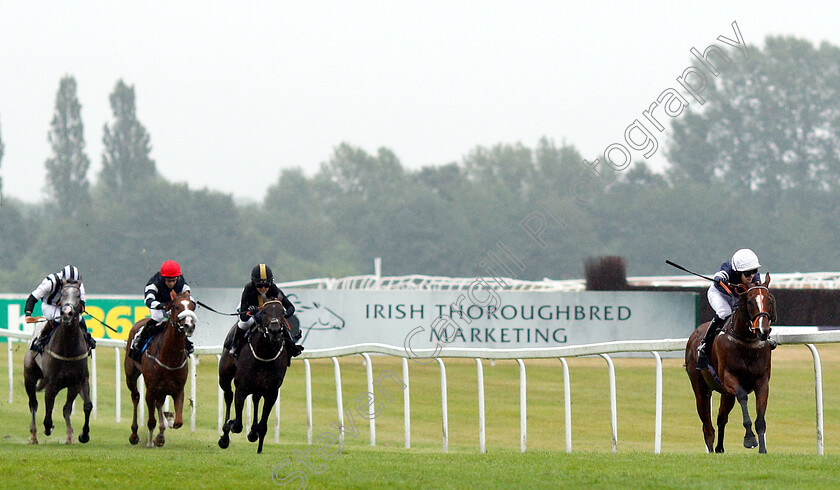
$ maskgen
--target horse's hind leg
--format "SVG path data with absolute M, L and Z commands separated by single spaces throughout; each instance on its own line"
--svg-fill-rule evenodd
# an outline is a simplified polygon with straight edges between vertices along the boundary
M 704 437 L 704 441 L 708 452 L 711 453 L 713 449 L 715 431 L 711 419 L 711 389 L 707 386 L 699 373 L 700 372 L 689 372 L 690 378 L 695 395 L 697 413 L 702 423 L 702 430 Z
M 766 382 L 756 387 L 755 393 L 756 399 L 756 409 L 757 411 L 755 425 L 756 432 L 758 433 L 759 453 L 766 454 L 766 442 L 765 437 L 766 427 L 765 414 L 767 406 L 767 402 L 769 391 L 769 384 Z
M 132 364 L 126 366 L 126 383 L 129 390 L 133 408 L 133 415 L 131 427 L 131 434 L 129 438 L 130 444 L 135 445 L 139 443 L 138 426 L 138 405 L 140 402 L 140 395 L 137 385 L 140 372 Z
M 728 421 L 729 414 L 734 406 L 735 400 L 734 396 L 726 394 L 727 395 L 721 395 L 720 405 L 717 419 L 718 433 L 718 441 L 714 451 L 717 453 L 724 453 L 724 443 L 725 427 Z
M 744 447 L 750 449 L 758 446 L 758 442 L 752 428 L 752 422 L 749 414 L 748 405 L 748 394 L 743 388 L 739 387 L 736 391 L 736 396 L 742 410 L 743 420 L 743 425 L 745 429 Z
M 93 406 L 90 396 L 90 391 L 89 380 L 85 378 L 81 386 L 81 395 L 84 405 L 83 409 L 84 411 L 84 423 L 82 433 L 78 438 L 79 442 L 86 443 L 90 440 L 89 434 L 90 430 L 89 421 Z
M 66 444 L 70 445 L 74 443 L 74 433 L 71 422 L 71 418 L 73 407 L 73 403 L 78 393 L 78 386 L 71 386 L 67 388 L 67 396 L 66 401 L 63 407 L 63 415 L 66 425 Z

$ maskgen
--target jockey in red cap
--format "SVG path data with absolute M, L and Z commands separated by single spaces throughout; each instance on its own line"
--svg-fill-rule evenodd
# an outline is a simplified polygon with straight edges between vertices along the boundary
M 176 294 L 182 294 L 190 292 L 190 287 L 183 278 L 179 264 L 172 260 L 166 260 L 161 266 L 160 271 L 151 277 L 146 284 L 144 292 L 145 305 L 150 309 L 151 320 L 142 326 L 138 330 L 129 349 L 128 356 L 136 361 L 140 362 L 141 348 L 160 330 L 159 326 L 165 319 L 165 306 L 170 300 L 170 292 L 174 290 Z M 194 349 L 192 343 L 187 338 L 186 349 L 188 354 L 192 353 Z

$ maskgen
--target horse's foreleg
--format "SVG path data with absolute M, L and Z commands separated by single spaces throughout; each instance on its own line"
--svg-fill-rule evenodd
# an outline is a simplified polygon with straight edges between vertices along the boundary
M 765 414 L 767 406 L 767 402 L 769 393 L 769 382 L 765 382 L 758 385 L 755 390 L 756 402 L 756 415 L 755 428 L 758 435 L 759 449 L 759 453 L 766 454 L 766 442 L 765 437 L 766 427 Z
M 63 407 L 63 415 L 66 425 L 66 444 L 70 445 L 74 443 L 74 433 L 71 422 L 71 418 L 73 407 L 73 403 L 78 393 L 78 386 L 71 386 L 67 388 L 67 396 L 66 401 Z
M 262 451 L 264 439 L 267 433 L 267 421 L 270 415 L 272 409 L 276 401 L 278 392 L 277 390 L 270 390 L 268 395 L 263 400 L 263 407 L 262 416 L 258 425 L 259 439 L 257 454 L 261 453 Z
M 84 422 L 82 434 L 78 438 L 79 442 L 84 443 L 89 442 L 89 433 L 90 429 L 89 422 L 93 406 L 90 396 L 89 378 L 85 378 L 81 386 L 81 395 L 84 405 L 83 409 L 84 411 Z
M 232 423 L 229 419 L 230 415 L 231 407 L 233 400 L 234 394 L 231 388 L 229 379 L 226 384 L 224 380 L 220 379 L 220 386 L 224 393 L 225 411 L 222 430 L 223 432 L 218 442 L 220 448 L 225 449 L 229 446 L 230 440 L 229 434 Z
M 146 445 L 150 448 L 154 447 L 154 431 L 157 421 L 155 417 L 155 413 L 158 408 L 155 400 L 153 391 L 147 387 L 145 399 L 147 406 L 148 414 L 147 423 L 147 427 L 149 434 Z M 162 424 L 164 423 L 162 419 Z
M 185 395 L 183 390 L 174 398 L 175 416 L 175 420 L 173 426 L 174 429 L 178 429 L 183 426 L 183 422 L 182 413 Z
M 243 427 L 242 418 L 242 414 L 246 397 L 248 396 L 244 389 L 237 387 L 235 394 L 235 418 L 231 427 L 231 431 L 235 433 L 240 433 Z
M 154 439 L 154 445 L 158 447 L 162 447 L 165 443 L 164 431 L 166 430 L 167 421 L 163 411 L 163 402 L 165 399 L 165 395 L 159 402 L 155 404 L 158 412 L 158 416 L 160 420 L 158 425 L 159 429 L 158 435 Z M 151 437 L 151 430 L 150 432 L 150 439 Z M 153 427 L 153 424 L 150 426 Z M 152 410 L 150 407 L 150 411 Z
M 54 406 L 55 398 L 57 394 L 57 390 L 50 385 L 47 385 L 45 392 L 45 412 L 44 423 L 45 435 L 50 436 L 54 426 L 52 418 L 52 413 Z
M 260 418 L 259 417 L 259 406 L 261 398 L 260 394 L 254 393 L 252 396 L 253 413 L 252 418 L 252 425 L 247 435 L 248 442 L 254 442 L 258 440 L 259 434 L 259 430 L 258 430 Z
M 717 419 L 718 433 L 718 441 L 714 451 L 717 453 L 724 453 L 724 443 L 725 427 L 728 421 L 729 415 L 735 404 L 735 397 L 724 393 L 721 397 L 720 405 Z
M 748 405 L 748 394 L 743 388 L 739 387 L 736 392 L 736 397 L 741 407 L 743 416 L 743 425 L 745 429 L 744 443 L 744 447 L 750 449 L 755 447 L 759 444 L 752 429 L 752 422 L 749 414 Z

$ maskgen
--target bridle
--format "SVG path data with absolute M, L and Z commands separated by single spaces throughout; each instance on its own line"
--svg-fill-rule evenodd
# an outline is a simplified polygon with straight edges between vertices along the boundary
M 757 296 L 757 301 L 756 301 L 759 311 L 749 318 L 749 328 L 752 334 L 758 336 L 759 326 L 758 327 L 759 319 L 763 316 L 767 317 L 768 322 L 772 322 L 772 317 L 769 311 L 764 311 L 763 293 L 759 292 Z M 769 289 L 765 286 L 752 286 L 745 291 L 745 295 L 751 291 L 756 290 L 762 290 L 769 295 Z
M 270 343 L 274 344 L 278 341 L 272 340 L 269 327 L 273 325 L 279 325 L 280 330 L 285 327 L 279 318 L 275 317 L 266 322 L 259 321 L 255 324 L 255 329 L 259 334 L 267 337 Z M 280 346 L 276 354 L 271 358 L 263 358 L 257 355 L 250 340 L 248 344 L 254 358 L 263 362 L 273 362 L 280 356 L 284 349 L 285 343 L 281 333 L 279 341 Z M 262 308 L 272 304 L 279 304 L 283 311 L 282 303 L 278 300 L 271 300 L 263 304 Z

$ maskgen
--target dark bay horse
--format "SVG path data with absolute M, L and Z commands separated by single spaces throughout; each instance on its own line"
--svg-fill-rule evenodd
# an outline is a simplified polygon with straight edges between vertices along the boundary
M 243 427 L 242 420 L 243 407 L 247 396 L 251 394 L 253 405 L 253 424 L 247 437 L 250 442 L 259 441 L 257 453 L 261 453 L 265 436 L 267 432 L 267 421 L 285 376 L 289 359 L 288 349 L 285 348 L 282 329 L 288 327 L 284 316 L 285 310 L 280 301 L 272 300 L 265 303 L 257 316 L 248 343 L 241 348 L 238 358 L 233 358 L 227 348 L 223 349 L 219 364 L 219 384 L 224 393 L 226 407 L 223 433 L 218 443 L 221 448 L 228 448 L 230 440 L 229 432 L 240 433 Z M 235 420 L 229 420 L 234 393 L 231 387 L 231 380 L 235 386 Z M 264 400 L 262 416 L 258 417 L 260 399 Z M 238 326 L 234 325 L 227 336 L 231 337 Z
M 178 430 L 183 424 L 182 413 L 184 398 L 184 388 L 189 371 L 188 358 L 185 348 L 187 338 L 193 334 L 197 321 L 195 311 L 196 305 L 192 300 L 189 293 L 178 295 L 173 291 L 167 307 L 169 317 L 163 324 L 164 330 L 150 340 L 140 364 L 126 356 L 124 365 L 127 385 L 130 392 L 134 410 L 129 442 L 133 445 L 139 443 L 137 414 L 137 410 L 140 399 L 137 383 L 139 376 L 143 374 L 146 390 L 145 398 L 148 409 L 148 418 L 147 425 L 149 432 L 147 447 L 163 446 L 165 442 L 164 433 L 166 421 L 163 411 L 163 404 L 167 395 L 173 398 L 176 412 L 173 428 Z M 151 319 L 147 318 L 136 322 L 131 330 L 127 341 L 130 345 L 138 329 Z M 155 411 L 160 419 L 159 432 L 153 440 L 153 435 L 156 422 Z
M 89 394 L 88 347 L 79 317 L 82 311 L 81 292 L 78 283 L 67 282 L 62 286 L 60 300 L 60 319 L 44 349 L 44 354 L 37 354 L 31 350 L 27 351 L 24 361 L 24 385 L 29 398 L 29 406 L 31 414 L 30 437 L 29 444 L 37 444 L 36 413 L 38 405 L 36 391 L 45 390 L 45 406 L 44 433 L 49 436 L 54 428 L 52 413 L 56 396 L 61 389 L 67 388 L 67 397 L 63 410 L 67 431 L 66 444 L 73 444 L 73 430 L 70 419 L 74 400 L 79 393 L 84 403 L 84 426 L 78 440 L 83 443 L 89 442 L 89 419 L 93 406 Z
M 707 451 L 711 453 L 715 433 L 711 419 L 711 400 L 712 390 L 721 393 L 721 401 L 717 418 L 718 440 L 714 449 L 716 453 L 724 453 L 724 433 L 729 414 L 737 400 L 741 407 L 745 430 L 744 445 L 747 449 L 759 446 L 759 453 L 766 453 L 765 431 L 766 427 L 765 417 L 771 371 L 771 348 L 767 340 L 776 316 L 775 300 L 769 291 L 770 275 L 766 273 L 764 284 L 742 289 L 737 307 L 713 342 L 710 352 L 710 370 L 696 370 L 697 349 L 710 323 L 702 324 L 690 335 L 685 354 L 685 366 L 695 395 L 697 412 L 703 424 L 702 428 Z M 755 427 L 758 437 L 753 432 L 747 403 L 748 395 L 751 391 L 755 393 L 756 412 Z

